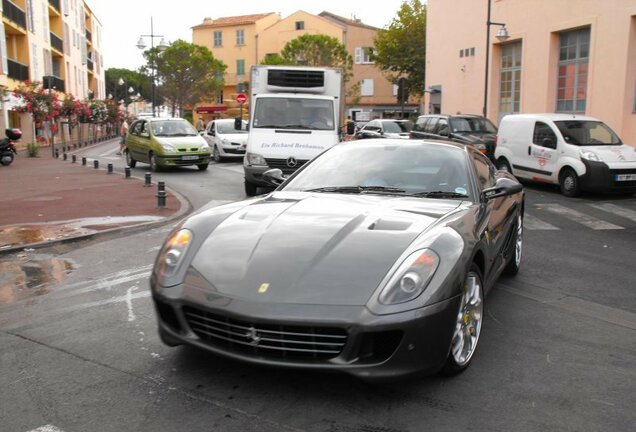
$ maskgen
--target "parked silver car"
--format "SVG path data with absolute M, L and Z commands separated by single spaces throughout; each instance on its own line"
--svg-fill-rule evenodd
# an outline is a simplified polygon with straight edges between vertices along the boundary
M 248 134 L 246 121 L 242 121 L 241 129 L 235 129 L 235 119 L 217 119 L 209 122 L 205 130 L 202 135 L 209 145 L 212 151 L 212 156 L 216 163 L 229 158 L 237 159 L 241 158 L 245 155 L 247 138 Z

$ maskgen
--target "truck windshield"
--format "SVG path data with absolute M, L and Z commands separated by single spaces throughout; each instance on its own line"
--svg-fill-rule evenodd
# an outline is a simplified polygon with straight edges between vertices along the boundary
M 333 101 L 322 99 L 300 98 L 288 97 L 290 98 L 275 98 L 263 97 L 256 100 L 253 123 L 253 128 L 303 129 L 308 130 L 335 130 L 335 123 L 334 106 Z
M 562 135 L 566 143 L 574 145 L 585 146 L 608 145 L 618 145 L 622 144 L 620 138 L 606 125 L 599 121 L 568 120 L 564 121 L 554 121 Z

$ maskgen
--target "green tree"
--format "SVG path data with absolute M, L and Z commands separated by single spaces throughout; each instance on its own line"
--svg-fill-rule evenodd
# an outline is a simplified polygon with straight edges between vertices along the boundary
M 318 34 L 304 34 L 286 43 L 280 54 L 281 64 L 294 65 L 323 66 L 341 68 L 345 82 L 351 79 L 353 67 L 353 60 L 346 48 L 337 38 Z M 274 62 L 279 60 L 273 58 Z M 276 63 L 267 63 L 270 64 L 278 64 Z
M 151 100 L 151 77 L 142 70 L 137 71 L 120 68 L 110 68 L 105 71 L 105 81 L 106 93 L 111 95 L 119 100 L 124 99 L 126 104 L 131 104 L 130 97 L 140 93 L 141 97 L 146 100 Z M 125 87 L 119 84 L 120 77 L 125 83 Z M 131 95 L 128 90 L 131 86 L 134 90 Z
M 379 31 L 376 36 L 374 42 L 375 47 L 372 53 L 371 58 L 380 69 L 386 73 L 388 77 L 393 83 L 397 84 L 400 77 L 407 77 L 406 90 L 408 94 L 422 96 L 425 86 L 426 36 L 426 6 L 421 0 L 407 0 L 402 5 L 393 19 L 389 26 Z
M 223 86 L 223 73 L 226 67 L 220 60 L 215 59 L 209 49 L 203 46 L 192 44 L 182 40 L 177 40 L 168 47 L 164 52 L 159 54 L 157 49 L 145 51 L 144 55 L 150 64 L 156 61 L 157 77 L 161 83 L 160 90 L 161 96 L 170 102 L 173 116 L 177 109 L 186 106 L 191 106 L 203 100 L 210 99 L 211 95 Z

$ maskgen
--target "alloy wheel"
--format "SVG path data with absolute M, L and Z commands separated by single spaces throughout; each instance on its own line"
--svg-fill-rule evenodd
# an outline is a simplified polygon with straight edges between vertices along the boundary
M 476 348 L 480 334 L 483 317 L 483 303 L 481 281 L 480 277 L 475 271 L 470 271 L 467 276 L 464 284 L 464 288 L 454 334 L 451 344 L 451 353 L 456 364 L 461 367 L 465 366 L 469 363 Z

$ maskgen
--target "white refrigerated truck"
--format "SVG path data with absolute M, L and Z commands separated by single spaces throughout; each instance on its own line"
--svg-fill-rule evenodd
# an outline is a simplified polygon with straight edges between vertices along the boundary
M 248 196 L 256 195 L 258 186 L 270 186 L 262 180 L 262 173 L 271 168 L 280 168 L 286 176 L 291 174 L 316 155 L 339 142 L 339 130 L 343 92 L 343 81 L 340 69 L 324 67 L 282 66 L 269 66 L 257 65 L 251 67 L 249 132 L 244 160 L 245 191 Z

